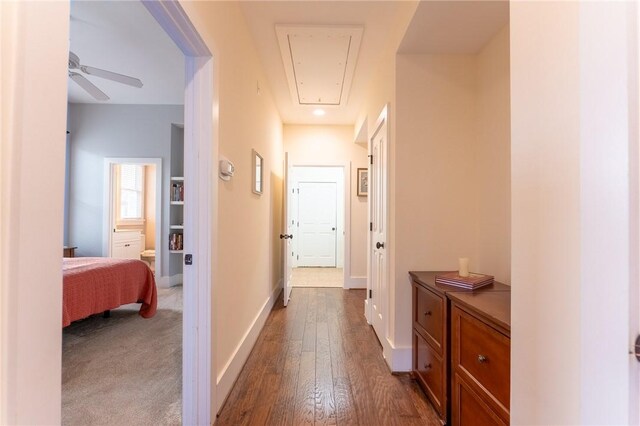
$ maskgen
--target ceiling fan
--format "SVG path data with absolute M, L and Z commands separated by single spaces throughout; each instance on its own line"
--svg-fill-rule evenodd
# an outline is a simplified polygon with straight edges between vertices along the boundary
M 78 56 L 72 52 L 69 52 L 69 77 L 92 96 L 97 100 L 105 101 L 111 99 L 83 75 L 71 70 L 78 70 L 83 73 L 94 76 L 110 80 L 135 87 L 141 88 L 143 84 L 141 80 L 136 78 L 101 69 L 81 64 Z

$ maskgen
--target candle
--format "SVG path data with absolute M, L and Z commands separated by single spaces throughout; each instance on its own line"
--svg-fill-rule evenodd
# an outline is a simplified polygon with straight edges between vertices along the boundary
M 464 257 L 466 258 L 459 258 L 459 276 L 462 277 L 468 277 L 469 275 L 469 258 Z

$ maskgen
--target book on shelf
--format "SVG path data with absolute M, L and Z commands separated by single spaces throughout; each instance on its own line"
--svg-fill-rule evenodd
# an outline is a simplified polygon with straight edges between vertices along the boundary
M 461 277 L 458 273 L 458 271 L 453 271 L 436 275 L 435 280 L 436 283 L 454 286 L 472 290 L 492 284 L 494 281 L 494 277 L 490 275 L 470 273 L 468 277 Z
M 184 201 L 184 187 L 183 183 L 173 183 L 172 186 L 171 197 L 171 201 Z
M 172 251 L 176 251 L 183 250 L 183 234 L 179 233 L 171 233 L 169 237 L 169 249 Z

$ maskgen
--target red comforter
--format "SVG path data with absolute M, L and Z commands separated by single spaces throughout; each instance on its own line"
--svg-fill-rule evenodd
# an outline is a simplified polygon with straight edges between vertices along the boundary
M 155 316 L 157 305 L 157 294 L 155 280 L 152 272 L 146 264 L 139 260 L 90 257 L 63 258 L 63 314 L 62 323 L 63 327 L 68 326 L 71 322 L 130 303 L 142 303 L 139 313 L 143 318 L 149 318 Z

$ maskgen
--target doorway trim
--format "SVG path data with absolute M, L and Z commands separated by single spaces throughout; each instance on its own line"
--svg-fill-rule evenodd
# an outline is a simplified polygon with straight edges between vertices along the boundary
M 213 201 L 217 199 L 217 185 L 212 184 L 212 165 L 218 162 L 217 120 L 213 117 L 214 87 L 214 65 L 211 53 L 177 0 L 158 1 L 141 0 L 142 3 L 183 53 L 185 57 L 184 150 L 185 199 L 190 201 L 185 204 L 184 252 L 193 255 L 193 266 L 185 265 L 183 273 L 183 304 L 189 309 L 183 309 L 183 343 L 182 424 L 211 425 L 213 416 L 211 407 L 216 405 L 217 392 L 212 380 L 211 366 L 216 364 L 211 342 L 216 340 L 216 332 L 213 326 L 211 309 L 214 286 L 211 264 L 217 253 L 215 241 L 211 234 L 217 227 L 217 216 Z
M 147 166 L 152 165 L 156 166 L 155 201 L 155 243 L 156 257 L 155 262 L 156 280 L 162 276 L 162 249 L 161 245 L 162 225 L 162 158 L 119 158 L 109 157 L 104 159 L 103 203 L 103 238 L 102 257 L 111 257 L 112 238 L 113 234 L 111 230 L 114 225 L 115 220 L 114 216 L 113 181 L 113 165 L 132 164 Z
M 344 234 L 343 261 L 343 289 L 359 288 L 363 288 L 355 282 L 357 281 L 351 279 L 351 225 L 350 221 L 351 215 L 351 169 L 352 161 L 342 162 L 338 162 L 330 164 L 322 164 L 299 162 L 294 160 L 290 167 L 293 169 L 303 167 L 316 167 L 320 168 L 329 167 L 342 168 L 343 172 L 344 196 Z
M 391 302 L 392 287 L 391 283 L 390 258 L 392 252 L 391 235 L 389 228 L 390 221 L 389 216 L 390 206 L 388 195 L 383 206 L 384 212 L 382 220 L 386 233 L 385 250 L 389 249 L 384 261 L 385 266 L 384 277 L 387 281 L 386 291 L 383 292 L 380 303 L 384 310 L 384 317 L 381 327 L 382 336 L 377 336 L 383 348 L 383 357 L 392 371 L 399 371 L 397 356 L 411 356 L 410 351 L 395 351 L 390 339 L 390 325 L 391 317 L 395 315 L 395 307 Z M 365 303 L 365 316 L 369 324 L 374 325 L 373 301 L 370 295 L 373 288 L 373 271 L 374 243 L 371 230 L 367 238 L 368 243 L 367 250 L 367 293 Z M 391 142 L 389 120 L 389 105 L 387 102 L 383 107 L 378 117 L 368 140 L 368 149 L 369 155 L 373 155 L 373 140 L 384 125 L 386 126 L 386 140 L 385 153 L 387 160 L 389 159 Z M 372 178 L 373 158 L 368 167 L 370 179 L 369 191 L 370 195 L 367 200 L 368 206 L 369 224 L 373 223 L 373 211 L 375 207 L 372 202 Z M 390 180 L 389 174 L 387 170 L 383 184 L 388 192 Z

